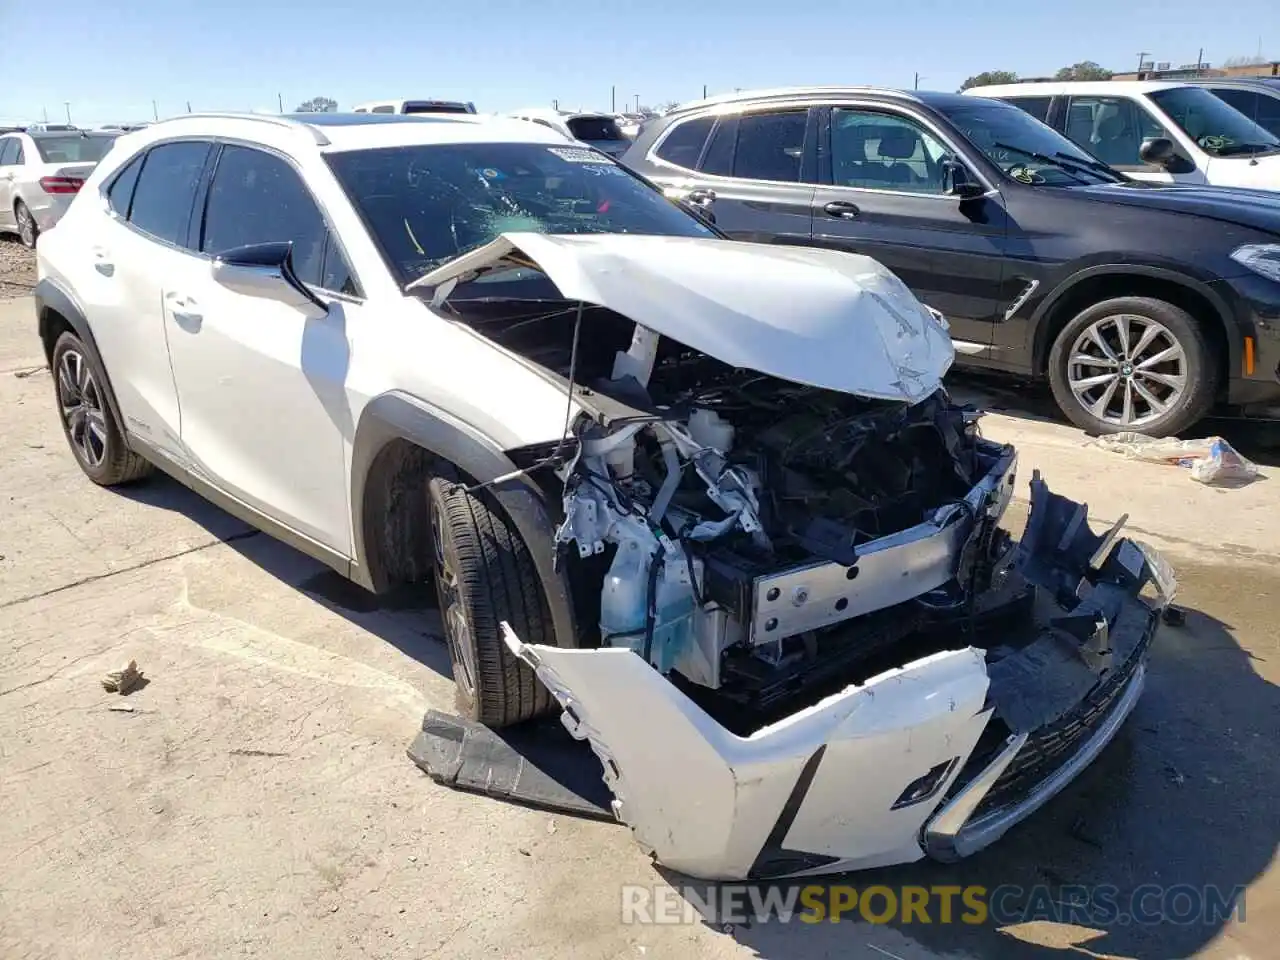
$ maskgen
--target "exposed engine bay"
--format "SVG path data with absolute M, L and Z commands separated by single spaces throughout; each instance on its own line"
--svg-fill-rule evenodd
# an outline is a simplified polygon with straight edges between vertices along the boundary
M 497 304 L 454 304 L 478 330 L 577 385 L 585 411 L 571 425 L 576 444 L 554 464 L 565 513 L 555 541 L 563 561 L 574 568 L 577 593 L 600 592 L 581 620 L 599 628 L 584 644 L 630 648 L 729 722 L 736 713 L 747 727 L 847 674 L 849 668 L 915 631 L 928 610 L 968 611 L 1012 546 L 996 524 L 1011 494 L 1016 460 L 1013 450 L 980 438 L 976 415 L 951 403 L 942 389 L 917 404 L 863 398 L 730 367 L 603 308 L 587 308 L 585 317 L 569 308 L 514 319 Z

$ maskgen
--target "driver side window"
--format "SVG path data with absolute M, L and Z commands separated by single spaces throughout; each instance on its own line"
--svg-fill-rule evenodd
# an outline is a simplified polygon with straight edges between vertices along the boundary
M 1121 97 L 1074 96 L 1069 99 L 1065 132 L 1070 139 L 1108 165 L 1119 170 L 1149 170 L 1154 169 L 1140 160 L 1139 151 L 1144 140 L 1159 137 L 1173 139 L 1167 130 L 1133 100 Z
M 924 127 L 905 117 L 862 109 L 835 107 L 830 112 L 832 185 L 928 194 L 943 194 L 944 186 L 941 159 L 948 153 L 946 146 Z

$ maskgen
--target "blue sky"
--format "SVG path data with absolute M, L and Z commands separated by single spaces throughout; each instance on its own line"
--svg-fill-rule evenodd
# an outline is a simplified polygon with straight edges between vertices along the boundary
M 481 112 L 560 102 L 562 107 L 608 108 L 613 84 L 619 104 L 689 99 L 734 88 L 813 83 L 861 83 L 910 87 L 918 70 L 922 88 L 954 90 L 969 75 L 988 69 L 1012 69 L 1025 76 L 1049 74 L 1061 66 L 1089 58 L 1113 69 L 1131 69 L 1140 50 L 1176 62 L 1194 61 L 1201 46 L 1210 62 L 1258 51 L 1280 59 L 1280 21 L 1275 0 L 1234 0 L 1224 8 L 1203 0 L 1079 0 L 1043 4 L 902 0 L 804 6 L 770 0 L 650 0 L 627 4 L 582 0 L 475 0 L 467 5 L 395 0 L 338 3 L 334 0 L 125 0 L 109 5 L 100 0 L 0 0 L 0 33 L 4 46 L 0 118 L 63 119 L 65 100 L 78 124 L 151 118 L 153 97 L 162 116 L 193 109 L 275 109 L 279 93 L 287 110 L 315 95 L 332 96 L 344 108 L 362 100 L 408 96 L 453 97 L 475 101 Z

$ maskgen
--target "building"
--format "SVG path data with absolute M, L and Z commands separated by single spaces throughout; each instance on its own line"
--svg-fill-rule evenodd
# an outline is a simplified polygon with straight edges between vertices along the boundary
M 1280 61 L 1260 60 L 1254 63 L 1224 67 L 1216 67 L 1206 62 L 1201 62 L 1172 66 L 1170 62 L 1144 62 L 1140 70 L 1113 74 L 1112 79 L 1119 81 L 1148 80 L 1181 80 L 1203 78 L 1239 78 L 1280 77 Z

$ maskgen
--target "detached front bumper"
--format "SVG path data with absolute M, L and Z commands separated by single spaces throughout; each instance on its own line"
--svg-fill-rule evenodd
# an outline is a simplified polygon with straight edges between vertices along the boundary
M 1176 585 L 1160 556 L 1111 530 L 1099 537 L 1089 530 L 1083 507 L 1050 494 L 1037 475 L 1032 482 L 1032 509 L 1026 537 L 1017 550 L 1016 574 L 1035 586 L 1045 609 L 1028 640 L 1004 647 L 996 637 L 979 648 L 943 650 L 854 685 L 744 737 L 727 730 L 642 659 L 626 648 L 570 649 L 525 644 L 503 625 L 510 650 L 530 665 L 563 707 L 562 722 L 574 737 L 588 742 L 602 763 L 614 813 L 660 863 L 699 878 L 760 880 L 867 868 L 913 861 L 927 855 L 944 860 L 966 856 L 993 842 L 1048 801 L 1092 762 L 1116 734 L 1141 694 L 1150 642 Z

